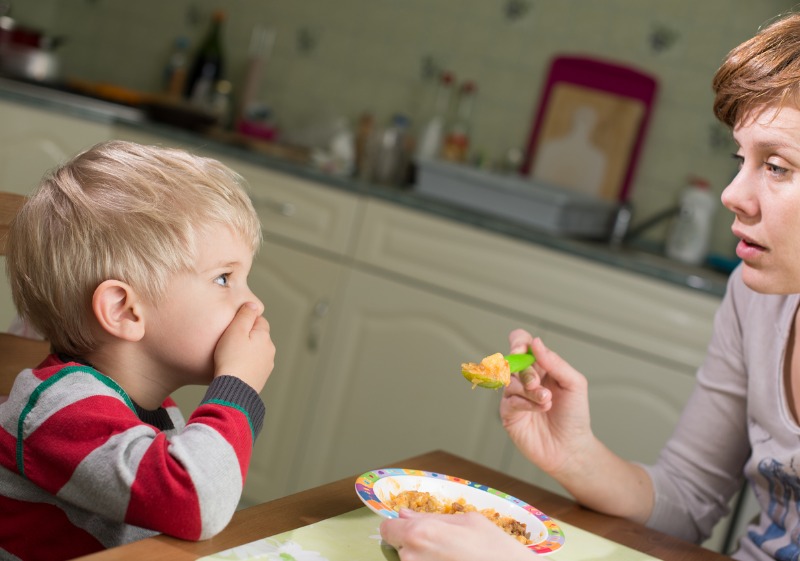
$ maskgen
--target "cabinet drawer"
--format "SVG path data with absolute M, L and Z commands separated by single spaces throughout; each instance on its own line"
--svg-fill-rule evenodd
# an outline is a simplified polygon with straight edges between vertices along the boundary
M 190 142 L 156 137 L 130 128 L 120 127 L 117 131 L 118 137 L 149 144 L 160 144 L 179 147 L 217 159 L 244 177 L 249 184 L 251 197 L 261 220 L 263 231 L 267 237 L 273 235 L 291 243 L 297 243 L 342 255 L 348 253 L 362 205 L 360 196 L 333 188 L 236 157 L 223 154 L 218 150 L 212 149 Z
M 294 176 L 242 161 L 219 158 L 248 180 L 254 205 L 261 219 L 263 230 L 267 236 L 273 235 L 341 255 L 348 253 L 362 202 L 359 196 L 311 182 Z
M 622 351 L 645 353 L 690 375 L 701 364 L 711 333 L 714 314 L 720 299 L 528 243 L 436 217 L 392 206 L 380 201 L 369 201 L 365 211 L 363 232 L 358 241 L 355 257 L 361 262 L 483 301 L 489 306 L 503 309 L 511 317 L 530 318 L 552 329 L 581 335 L 586 339 L 611 345 Z

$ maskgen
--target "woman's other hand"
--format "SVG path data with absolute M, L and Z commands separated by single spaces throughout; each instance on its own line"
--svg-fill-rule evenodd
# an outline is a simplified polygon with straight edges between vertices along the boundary
M 484 561 L 488 559 L 501 559 L 505 561 L 528 561 L 532 558 L 529 550 L 482 515 L 475 512 L 454 515 L 450 514 L 422 514 L 406 509 L 401 509 L 399 518 L 382 521 L 380 529 L 383 539 L 397 550 L 401 561 Z

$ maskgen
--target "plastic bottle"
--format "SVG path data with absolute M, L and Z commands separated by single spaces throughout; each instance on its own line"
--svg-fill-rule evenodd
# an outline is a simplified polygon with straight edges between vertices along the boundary
M 180 36 L 175 39 L 174 46 L 164 71 L 164 90 L 167 95 L 172 98 L 180 98 L 183 94 L 185 86 L 187 73 L 189 39 L 184 36 Z
M 698 265 L 703 263 L 708 251 L 713 217 L 717 206 L 717 200 L 711 192 L 709 183 L 705 180 L 700 178 L 692 178 L 680 197 L 680 210 L 668 234 L 666 245 L 666 253 L 668 257 L 689 264 Z
M 222 42 L 222 25 L 225 19 L 225 14 L 221 11 L 215 11 L 212 17 L 210 27 L 205 37 L 199 47 L 194 57 L 184 92 L 185 97 L 197 105 L 206 106 L 210 105 L 216 82 L 223 78 L 224 56 Z
M 331 139 L 329 148 L 331 157 L 331 173 L 340 176 L 350 176 L 354 173 L 356 157 L 355 140 L 355 135 L 346 119 L 341 118 L 336 121 L 334 134 Z
M 445 137 L 441 155 L 443 159 L 455 162 L 466 162 L 470 144 L 472 110 L 476 89 L 475 83 L 471 81 L 466 81 L 460 86 L 455 118 Z
M 443 137 L 446 114 L 450 101 L 454 77 L 452 73 L 446 71 L 441 73 L 436 94 L 433 112 L 422 133 L 418 142 L 415 156 L 417 160 L 436 158 L 441 150 Z

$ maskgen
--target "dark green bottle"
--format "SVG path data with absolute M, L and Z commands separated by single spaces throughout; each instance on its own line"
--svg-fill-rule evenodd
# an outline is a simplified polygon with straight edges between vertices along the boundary
M 194 103 L 209 106 L 216 82 L 223 78 L 224 56 L 222 45 L 222 24 L 225 19 L 225 13 L 221 11 L 215 11 L 212 17 L 210 28 L 195 54 L 185 87 L 184 96 Z

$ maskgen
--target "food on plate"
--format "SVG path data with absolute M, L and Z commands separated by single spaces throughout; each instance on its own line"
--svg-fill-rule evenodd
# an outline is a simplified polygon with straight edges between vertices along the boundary
M 475 506 L 468 503 L 462 497 L 455 501 L 444 499 L 439 499 L 430 493 L 412 490 L 407 490 L 391 496 L 391 500 L 387 502 L 396 512 L 405 507 L 418 512 L 448 514 L 456 514 L 468 512 L 478 512 L 484 516 L 524 545 L 529 545 L 533 543 L 530 539 L 530 534 L 527 530 L 527 525 L 516 520 L 513 517 L 502 515 L 492 508 L 478 510 Z
M 461 367 L 463 376 L 473 384 L 473 389 L 477 386 L 494 389 L 509 385 L 511 373 L 509 363 L 501 353 L 496 353 L 482 359 L 480 363 L 462 363 Z

